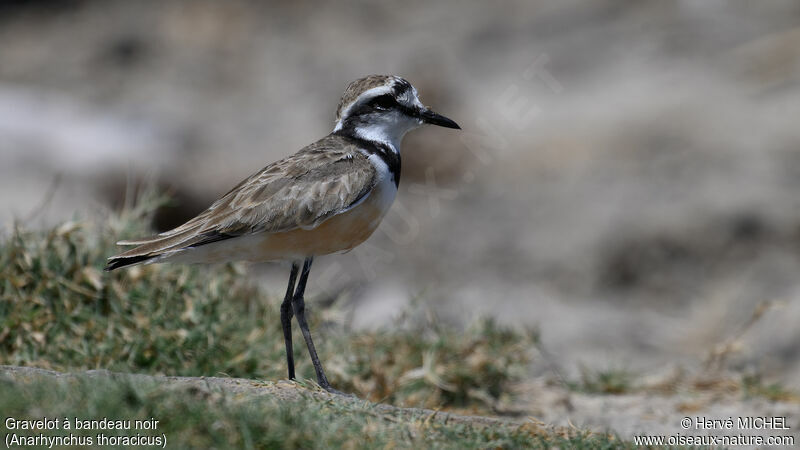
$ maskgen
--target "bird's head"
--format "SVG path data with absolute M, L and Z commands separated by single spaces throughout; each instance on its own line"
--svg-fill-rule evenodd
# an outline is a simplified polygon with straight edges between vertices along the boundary
M 388 143 L 397 149 L 403 136 L 409 131 L 425 124 L 437 125 L 448 128 L 461 129 L 454 121 L 433 111 L 422 104 L 418 97 L 417 90 L 407 81 L 401 77 L 388 75 L 371 75 L 352 82 L 347 87 L 338 106 L 334 133 L 339 133 L 373 141 Z

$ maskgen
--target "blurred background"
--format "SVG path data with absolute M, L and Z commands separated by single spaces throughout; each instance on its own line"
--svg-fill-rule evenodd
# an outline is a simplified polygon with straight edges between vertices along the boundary
M 403 173 L 398 200 L 382 226 L 365 245 L 344 256 L 318 258 L 311 280 L 310 301 L 338 298 L 351 312 L 354 326 L 371 328 L 389 323 L 412 299 L 424 303 L 445 320 L 459 322 L 490 313 L 507 323 L 537 327 L 551 362 L 569 376 L 584 367 L 622 367 L 646 374 L 677 367 L 699 367 L 722 345 L 737 343 L 727 363 L 732 370 L 754 370 L 795 390 L 800 387 L 800 4 L 794 1 L 512 1 L 499 3 L 455 1 L 386 3 L 362 2 L 148 1 L 0 0 L 0 219 L 6 226 L 17 220 L 37 228 L 121 206 L 130 187 L 152 180 L 176 199 L 155 217 L 153 228 L 165 230 L 196 214 L 245 176 L 331 132 L 339 94 L 351 80 L 376 72 L 403 75 L 417 87 L 423 102 L 458 122 L 464 131 L 427 128 L 407 135 L 403 148 Z M 269 291 L 285 290 L 286 267 L 267 263 L 251 269 Z

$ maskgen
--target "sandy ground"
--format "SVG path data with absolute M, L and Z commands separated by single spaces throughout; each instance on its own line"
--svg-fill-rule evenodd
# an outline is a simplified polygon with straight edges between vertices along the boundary
M 533 375 L 547 374 L 551 364 L 572 380 L 584 369 L 624 368 L 646 378 L 681 368 L 698 373 L 709 355 L 726 343 L 735 342 L 725 368 L 739 374 L 754 374 L 800 391 L 800 170 L 800 6 L 793 0 L 747 3 L 682 1 L 647 3 L 606 0 L 588 3 L 574 1 L 510 2 L 502 7 L 453 0 L 433 4 L 411 1 L 398 8 L 352 1 L 327 5 L 235 2 L 60 2 L 54 9 L 35 4 L 0 9 L 0 220 L 40 226 L 121 204 L 127 184 L 151 178 L 175 194 L 181 206 L 158 216 L 157 227 L 166 227 L 197 212 L 253 170 L 328 133 L 339 94 L 350 80 L 369 73 L 398 73 L 413 81 L 427 104 L 460 122 L 464 131 L 425 129 L 406 137 L 401 192 L 385 223 L 368 243 L 347 255 L 317 259 L 309 292 L 319 300 L 334 296 L 351 308 L 356 327 L 386 326 L 412 298 L 427 303 L 444 319 L 459 322 L 488 313 L 510 323 L 537 327 L 552 364 L 534 361 Z M 586 411 L 584 423 L 624 430 L 654 424 L 616 418 L 647 415 L 657 398 L 601 397 L 572 401 Z M 728 417 L 732 410 L 768 412 L 770 405 L 731 399 L 709 405 L 708 414 Z M 282 292 L 286 267 L 266 264 L 252 269 L 268 289 Z M 677 411 L 672 397 L 651 411 Z M 564 422 L 565 414 L 553 413 L 543 419 Z M 756 310 L 764 313 L 747 325 Z

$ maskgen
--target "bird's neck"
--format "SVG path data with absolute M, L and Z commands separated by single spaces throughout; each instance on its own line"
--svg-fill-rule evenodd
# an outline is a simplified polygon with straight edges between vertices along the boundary
M 398 123 L 370 123 L 357 120 L 343 120 L 338 123 L 332 133 L 356 139 L 372 142 L 383 147 L 387 147 L 395 153 L 399 154 L 401 143 L 403 138 L 410 128 Z
M 353 137 L 376 143 L 388 147 L 394 152 L 399 154 L 401 143 L 403 138 L 407 131 L 408 130 L 400 130 L 382 126 L 364 126 L 360 127 L 355 127 L 354 130 Z
M 399 185 L 401 166 L 401 161 L 399 149 L 404 133 L 398 136 L 394 136 L 376 131 L 375 128 L 360 129 L 357 127 L 350 128 L 347 127 L 335 129 L 332 134 L 348 138 L 355 142 L 358 146 L 359 150 L 369 158 L 377 158 L 384 164 L 396 187 Z

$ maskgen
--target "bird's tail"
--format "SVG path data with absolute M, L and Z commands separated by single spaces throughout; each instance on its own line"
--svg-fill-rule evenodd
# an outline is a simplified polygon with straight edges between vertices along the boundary
M 140 264 L 157 262 L 176 253 L 207 244 L 230 238 L 235 236 L 223 233 L 213 232 L 198 234 L 196 229 L 188 229 L 181 232 L 157 235 L 149 238 L 126 241 L 119 241 L 117 245 L 137 245 L 136 247 L 117 255 L 110 257 L 104 270 L 109 271 L 124 267 Z
M 103 269 L 106 271 L 111 271 L 120 268 L 144 263 L 158 257 L 156 256 L 150 256 L 144 255 L 138 256 L 124 257 L 119 255 L 108 258 L 107 266 Z

